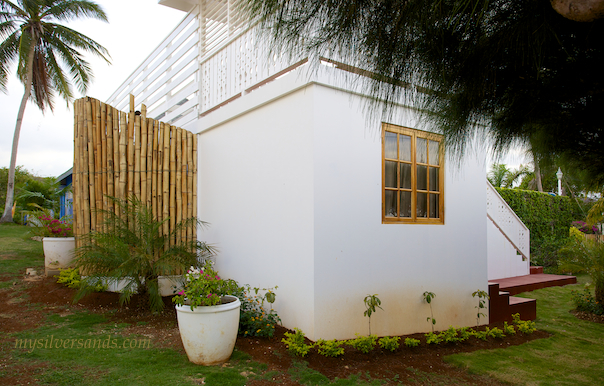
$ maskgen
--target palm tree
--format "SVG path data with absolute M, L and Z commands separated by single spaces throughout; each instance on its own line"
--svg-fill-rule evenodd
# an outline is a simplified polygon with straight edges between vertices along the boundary
M 17 75 L 25 88 L 17 118 L 13 142 L 8 180 L 5 210 L 0 222 L 12 222 L 11 210 L 14 198 L 14 181 L 18 143 L 26 104 L 30 97 L 43 113 L 47 107 L 53 110 L 55 92 L 68 102 L 73 98 L 71 78 L 81 93 L 85 93 L 92 74 L 89 64 L 84 60 L 82 52 L 88 52 L 107 60 L 108 51 L 95 41 L 82 34 L 55 22 L 64 22 L 83 17 L 107 21 L 107 16 L 98 4 L 87 0 L 18 0 L 14 1 L 0 0 L 0 36 L 3 40 L 0 44 L 0 88 L 4 91 L 10 66 L 17 61 Z

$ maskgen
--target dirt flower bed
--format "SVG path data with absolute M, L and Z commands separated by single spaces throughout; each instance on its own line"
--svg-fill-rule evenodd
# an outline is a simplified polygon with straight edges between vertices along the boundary
M 253 360 L 267 365 L 267 373 L 272 375 L 266 380 L 249 380 L 248 385 L 299 385 L 290 370 L 304 360 L 309 368 L 318 371 L 329 379 L 344 378 L 361 373 L 361 378 L 383 379 L 388 384 L 396 384 L 410 377 L 418 380 L 418 374 L 429 373 L 438 376 L 440 384 L 455 384 L 462 383 L 482 385 L 503 385 L 495 380 L 470 374 L 443 361 L 443 357 L 451 354 L 486 349 L 503 348 L 524 343 L 531 340 L 549 337 L 547 333 L 540 331 L 527 335 L 520 333 L 501 339 L 489 338 L 486 342 L 473 337 L 463 343 L 451 344 L 426 345 L 423 333 L 401 337 L 401 343 L 407 337 L 421 339 L 419 347 L 410 348 L 402 344 L 394 353 L 377 347 L 366 355 L 347 345 L 344 354 L 336 358 L 324 357 L 313 350 L 303 359 L 292 356 L 281 341 L 288 329 L 278 326 L 272 339 L 238 337 L 236 349 L 250 355 Z M 6 295 L 1 300 L 0 330 L 2 334 L 0 360 L 9 361 L 10 339 L 6 339 L 6 334 L 36 328 L 44 319 L 46 313 L 68 314 L 80 309 L 103 314 L 112 322 L 129 324 L 122 333 L 142 335 L 151 338 L 152 346 L 171 348 L 184 353 L 178 330 L 174 308 L 169 298 L 165 298 L 165 311 L 160 314 L 151 314 L 142 307 L 143 300 L 135 296 L 127 307 L 118 307 L 118 295 L 113 293 L 94 293 L 84 298 L 77 304 L 72 304 L 74 291 L 57 283 L 51 277 L 38 280 L 22 281 L 14 285 L 20 289 L 9 288 L 2 290 Z M 0 379 L 0 385 L 16 384 L 14 378 Z M 38 383 L 34 375 L 24 380 L 32 384 Z M 28 305 L 34 303 L 41 305 L 32 310 Z M 501 324 L 491 326 L 502 328 Z M 430 384 L 428 380 L 420 383 Z

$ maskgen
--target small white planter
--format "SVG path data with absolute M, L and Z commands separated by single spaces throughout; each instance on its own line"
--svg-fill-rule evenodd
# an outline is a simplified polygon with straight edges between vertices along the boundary
M 237 297 L 228 295 L 223 297 L 223 304 L 212 306 L 206 306 L 196 307 L 193 311 L 188 305 L 176 306 L 178 325 L 182 341 L 189 360 L 193 363 L 206 366 L 224 363 L 230 358 L 235 345 L 238 329 L 240 308 L 241 302 Z
M 45 267 L 46 275 L 55 275 L 59 273 L 61 269 L 64 269 L 69 267 L 74 257 L 75 243 L 75 237 L 55 238 L 51 237 L 42 239 L 45 259 Z

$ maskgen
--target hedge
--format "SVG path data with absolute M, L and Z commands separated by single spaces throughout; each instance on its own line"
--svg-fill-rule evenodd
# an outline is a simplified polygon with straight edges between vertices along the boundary
M 548 267 L 557 266 L 557 250 L 563 246 L 568 237 L 571 221 L 582 220 L 585 216 L 578 203 L 565 196 L 553 196 L 547 193 L 516 189 L 496 188 L 497 191 L 530 230 L 531 262 L 535 265 L 542 265 Z

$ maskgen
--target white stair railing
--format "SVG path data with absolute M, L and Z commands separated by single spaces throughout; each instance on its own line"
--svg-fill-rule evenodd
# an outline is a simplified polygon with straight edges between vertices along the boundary
M 530 231 L 490 183 L 487 180 L 487 216 L 521 255 L 525 259 L 530 261 Z
M 121 110 L 129 106 L 129 94 L 133 94 L 137 106 L 144 103 L 147 107 L 147 116 L 181 127 L 193 123 L 200 117 L 255 88 L 284 74 L 305 62 L 302 58 L 285 58 L 271 53 L 267 45 L 256 41 L 259 33 L 242 19 L 235 4 L 236 0 L 202 2 L 194 8 L 172 32 L 108 99 L 107 103 Z

